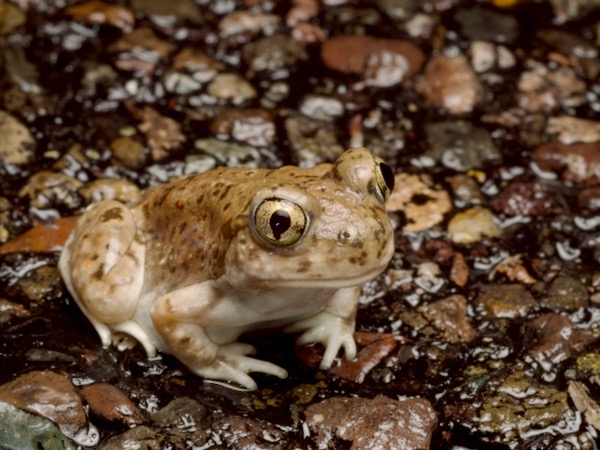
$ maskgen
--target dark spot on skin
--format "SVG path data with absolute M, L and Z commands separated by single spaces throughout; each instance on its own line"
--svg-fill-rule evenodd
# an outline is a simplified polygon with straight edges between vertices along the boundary
M 307 259 L 304 259 L 300 261 L 298 267 L 298 272 L 300 273 L 304 273 L 308 271 L 311 266 L 311 262 Z
M 226 197 L 230 190 L 232 186 L 230 185 L 228 185 L 224 190 L 221 195 L 219 199 L 222 200 Z
M 179 229 L 178 233 L 181 234 L 185 231 L 187 224 L 184 222 L 183 222 L 179 225 Z
M 226 203 L 223 207 L 223 211 L 227 211 L 231 206 L 231 205 L 230 201 L 229 203 Z
M 428 196 L 423 194 L 416 194 L 411 197 L 411 203 L 412 203 L 419 206 L 423 205 L 431 201 L 431 197 Z
M 354 248 L 360 249 L 364 248 L 364 241 L 362 240 L 356 240 L 352 242 L 351 247 Z
M 108 221 L 116 219 L 121 220 L 123 219 L 121 211 L 122 210 L 120 207 L 116 207 L 108 210 L 103 213 L 99 220 L 101 224 L 102 223 L 108 222 Z
M 176 202 L 176 206 L 180 209 L 181 209 L 185 206 L 184 205 L 183 201 L 179 200 Z
M 357 259 L 358 258 L 352 257 L 350 259 L 349 257 L 349 262 L 352 264 L 356 264 L 358 262 Z
M 201 204 L 202 203 L 204 199 L 204 195 L 199 195 L 196 200 L 197 204 Z
M 99 267 L 97 271 L 92 274 L 92 278 L 96 279 L 97 280 L 102 280 L 104 274 L 101 267 Z

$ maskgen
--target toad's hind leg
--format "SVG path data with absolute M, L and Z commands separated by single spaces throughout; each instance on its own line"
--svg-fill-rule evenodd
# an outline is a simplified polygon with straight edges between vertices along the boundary
M 59 268 L 67 287 L 82 310 L 95 327 L 105 346 L 110 344 L 111 330 L 126 331 L 140 341 L 139 327 L 131 326 L 130 322 L 136 310 L 142 289 L 145 257 L 145 245 L 142 233 L 136 227 L 132 213 L 127 207 L 117 201 L 103 201 L 90 206 L 79 220 L 74 231 L 69 238 L 59 260 Z

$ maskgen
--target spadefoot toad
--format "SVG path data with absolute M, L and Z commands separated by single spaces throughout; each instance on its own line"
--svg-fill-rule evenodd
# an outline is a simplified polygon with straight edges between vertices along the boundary
M 309 169 L 287 166 L 276 170 L 237 168 L 221 168 L 188 177 L 148 190 L 140 203 L 131 208 L 112 200 L 92 204 L 78 221 L 60 257 L 59 267 L 67 288 L 97 331 L 104 346 L 109 346 L 113 332 L 127 333 L 139 341 L 149 356 L 155 355 L 157 350 L 173 354 L 195 374 L 207 378 L 231 381 L 251 389 L 257 388 L 249 373 L 260 372 L 284 378 L 288 373 L 277 365 L 251 357 L 254 347 L 236 341 L 242 333 L 256 329 L 285 327 L 286 332 L 303 332 L 297 340 L 298 344 L 321 343 L 325 348 L 321 368 L 329 368 L 342 347 L 348 360 L 355 357 L 356 348 L 353 336 L 360 286 L 383 271 L 394 253 L 393 233 L 383 205 L 393 188 L 394 174 L 387 164 L 364 149 L 347 150 L 334 164 L 322 164 Z

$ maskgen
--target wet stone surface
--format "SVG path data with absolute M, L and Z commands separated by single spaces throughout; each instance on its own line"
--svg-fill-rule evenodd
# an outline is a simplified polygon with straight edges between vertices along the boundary
M 600 433 L 600 72 L 600 13 L 598 1 L 526 0 L 379 1 L 145 0 L 14 0 L 0 3 L 0 370 L 0 448 L 39 449 L 333 449 L 596 449 Z M 395 233 L 395 254 L 384 274 L 364 285 L 356 326 L 357 359 L 336 361 L 331 370 L 320 370 L 321 347 L 294 347 L 294 336 L 275 334 L 248 337 L 263 359 L 282 365 L 291 375 L 285 380 L 256 375 L 259 390 L 251 392 L 196 377 L 169 354 L 149 359 L 138 344 L 125 338 L 103 349 L 95 332 L 64 287 L 57 269 L 58 255 L 74 223 L 73 217 L 98 200 L 114 199 L 127 204 L 138 202 L 145 188 L 220 166 L 269 167 L 295 164 L 306 167 L 337 158 L 346 148 L 365 146 L 388 161 L 395 173 L 396 188 L 386 205 Z

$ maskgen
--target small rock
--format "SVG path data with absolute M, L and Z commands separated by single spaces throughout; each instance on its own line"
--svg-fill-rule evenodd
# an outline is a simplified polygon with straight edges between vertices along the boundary
M 195 48 L 185 47 L 173 58 L 173 68 L 177 71 L 184 72 L 190 74 L 194 80 L 200 83 L 205 83 L 211 81 L 220 71 L 224 70 L 226 66 L 223 63 L 212 58 Z
M 522 284 L 489 284 L 481 287 L 479 294 L 476 298 L 475 302 L 477 309 L 481 314 L 495 318 L 500 318 L 511 319 L 525 316 L 538 307 L 538 304 L 529 291 Z
M 453 193 L 455 201 L 459 201 L 467 205 L 480 205 L 484 202 L 484 197 L 476 180 L 471 176 L 464 174 L 458 174 L 445 179 L 449 183 Z
M 585 102 L 584 95 L 587 89 L 584 81 L 580 79 L 574 69 L 569 67 L 561 66 L 557 69 L 552 71 L 543 65 L 538 64 L 529 70 L 522 72 L 518 82 L 518 103 L 520 107 L 529 112 L 536 112 L 549 113 L 561 107 L 577 107 Z
M 161 39 L 150 28 L 136 28 L 134 31 L 123 36 L 112 43 L 107 47 L 107 51 L 111 53 L 119 53 L 114 63 L 119 69 L 132 72 L 148 73 L 153 72 L 156 66 L 161 60 L 169 55 L 175 50 L 175 46 L 168 41 Z M 155 4 L 152 2 L 142 2 L 147 3 Z
M 499 45 L 498 46 L 490 42 L 484 41 L 472 41 L 469 51 L 470 51 L 472 65 L 475 72 L 480 73 L 486 72 L 496 67 L 503 69 L 513 68 L 516 63 L 516 58 L 506 47 Z
M 578 411 L 584 414 L 585 419 L 588 424 L 592 426 L 598 431 L 600 431 L 600 406 L 591 396 L 588 388 L 583 383 L 576 381 L 569 381 L 568 391 L 571 399 Z
M 358 353 L 355 359 L 350 361 L 343 359 L 338 366 L 333 367 L 331 371 L 343 379 L 357 383 L 362 383 L 371 370 L 374 368 L 393 352 L 397 345 L 397 336 L 387 333 L 375 333 L 355 332 L 354 337 L 357 344 L 363 347 Z
M 440 162 L 445 166 L 458 172 L 465 172 L 471 169 L 481 168 L 485 165 L 491 163 L 499 163 L 502 159 L 502 154 L 495 145 L 488 131 L 481 127 L 476 127 L 471 122 L 461 121 L 447 121 L 427 124 L 425 128 L 429 149 L 424 155 Z
M 67 218 L 57 218 L 55 222 L 49 225 L 43 224 L 39 224 L 12 240 L 0 246 L 0 254 L 4 254 L 26 252 L 40 253 L 41 252 L 55 252 L 61 250 L 69 235 L 75 226 L 76 218 L 71 217 Z
M 496 11 L 479 6 L 467 9 L 463 7 L 457 11 L 454 17 L 460 26 L 462 33 L 472 40 L 479 40 L 503 43 L 510 43 L 514 41 L 519 33 L 519 25 L 517 19 L 511 15 L 500 13 Z
M 425 175 L 420 176 L 406 173 L 400 173 L 395 176 L 395 187 L 386 204 L 386 209 L 391 212 L 402 212 L 406 219 L 406 224 L 403 229 L 409 232 L 416 232 L 429 229 L 442 222 L 445 214 L 452 210 L 452 205 L 448 193 L 440 189 L 436 189 L 432 187 L 433 182 Z
M 221 441 L 223 441 L 227 448 L 237 450 L 255 449 L 258 450 L 283 450 L 287 448 L 283 443 L 283 435 L 282 431 L 271 425 L 244 417 L 236 415 L 227 415 L 222 419 L 215 422 L 212 426 L 213 431 L 217 433 Z
M 19 376 L 14 380 L 0 386 L 0 400 L 26 411 L 38 414 L 51 420 L 56 423 L 64 434 L 83 446 L 90 446 L 98 444 L 99 435 L 92 426 L 88 427 L 87 418 L 79 396 L 68 378 L 55 372 L 47 370 L 48 371 L 32 371 Z
M 227 139 L 232 138 L 252 146 L 261 147 L 269 146 L 273 144 L 275 137 L 275 124 L 271 113 L 263 109 L 241 109 L 237 108 L 227 110 L 215 117 L 210 125 L 210 131 L 220 139 Z
M 0 111 L 0 135 L 2 138 L 0 141 L 0 162 L 5 164 L 16 165 L 22 165 L 27 163 L 33 159 L 36 143 L 28 128 L 12 115 L 4 111 Z
M 559 141 L 564 144 L 585 143 L 594 143 L 600 141 L 600 122 L 569 116 L 549 117 L 546 129 L 546 133 L 551 134 L 558 134 Z
M 273 36 L 265 37 L 256 41 L 251 42 L 245 45 L 242 50 L 242 56 L 245 62 L 254 73 L 269 73 L 272 80 L 279 80 L 288 77 L 297 64 L 308 59 L 308 54 L 305 48 L 305 44 L 292 38 L 290 36 L 278 34 Z
M 20 278 L 17 284 L 30 301 L 39 304 L 56 299 L 62 294 L 62 284 L 60 275 L 57 268 L 53 266 L 46 265 L 37 268 L 28 272 L 24 277 Z
M 218 26 L 219 31 L 219 35 L 222 39 L 229 38 L 233 36 L 237 37 L 237 42 L 246 42 L 259 35 L 270 36 L 274 34 L 281 26 L 281 19 L 278 15 L 259 12 L 257 11 L 233 11 L 221 19 Z
M 317 120 L 322 120 L 332 122 L 336 120 L 344 114 L 345 109 L 343 103 L 337 99 L 332 97 L 321 95 L 310 94 L 304 97 L 300 105 L 300 110 L 304 115 Z
M 578 352 L 582 350 L 586 342 L 584 335 L 568 317 L 553 313 L 547 313 L 525 324 L 523 341 L 526 345 L 528 354 L 547 372 L 552 372 L 555 365 L 572 357 Z
M 503 273 L 511 281 L 517 281 L 526 284 L 532 284 L 536 283 L 536 279 L 531 276 L 529 272 L 525 267 L 521 258 L 521 255 L 515 255 L 513 256 L 508 256 L 498 263 L 494 268 L 493 273 Z
M 65 13 L 73 18 L 74 20 L 83 22 L 89 25 L 101 25 L 106 24 L 120 29 L 125 33 L 131 32 L 135 22 L 135 18 L 132 12 L 128 9 L 120 6 L 108 4 L 98 0 L 92 0 L 74 5 L 66 9 Z
M 186 138 L 182 131 L 181 124 L 177 121 L 169 117 L 161 115 L 153 108 L 146 106 L 139 110 L 134 105 L 128 105 L 128 107 L 135 117 L 142 122 L 138 127 L 141 132 L 145 134 L 149 148 L 151 149 L 151 156 L 154 161 L 159 161 L 164 159 L 169 156 L 172 152 L 177 151 L 181 146 L 185 142 Z
M 68 438 L 64 436 L 56 425 L 51 421 L 43 418 L 35 414 L 31 414 L 4 402 L 0 402 L 0 422 L 2 425 L 0 428 L 0 448 L 8 450 L 17 449 L 27 450 L 31 449 L 60 450 L 75 450 L 76 448 Z
M 343 153 L 344 149 L 339 143 L 337 137 L 337 127 L 330 123 L 313 119 L 299 115 L 298 116 L 292 115 L 286 119 L 284 124 L 288 139 L 289 139 L 293 158 L 295 163 L 301 167 L 311 167 L 324 162 L 333 161 Z
M 181 397 L 175 399 L 152 415 L 152 419 L 155 425 L 164 428 L 176 428 L 181 431 L 194 434 L 194 440 L 197 441 L 197 434 L 202 434 L 205 439 L 209 437 L 208 426 L 209 412 L 207 408 L 195 400 L 187 397 Z
M 577 195 L 578 202 L 578 206 L 583 209 L 588 209 L 588 210 L 596 212 L 600 210 L 600 186 L 585 188 L 578 192 L 578 197 Z
M 258 168 L 261 157 L 259 152 L 255 147 L 227 142 L 212 138 L 196 140 L 194 144 L 196 149 L 206 154 L 211 156 L 223 165 L 234 167 L 241 167 Z
M 190 443 L 187 439 L 186 435 L 176 431 L 163 430 L 142 425 L 131 429 L 122 434 L 110 438 L 104 442 L 97 448 L 100 450 L 126 450 L 130 449 L 157 450 L 173 449 L 174 450 L 185 450 L 190 448 Z M 205 444 L 200 442 L 199 446 Z
M 530 182 L 514 181 L 501 191 L 495 199 L 490 203 L 493 209 L 508 216 L 534 216 L 551 214 L 554 203 L 554 196 L 541 184 L 534 182 Z
M 419 47 L 408 41 L 378 38 L 370 36 L 359 35 L 333 36 L 324 42 L 321 49 L 321 57 L 326 67 L 343 73 L 360 75 L 364 81 L 354 87 L 361 89 L 368 86 L 389 87 L 411 78 L 420 71 L 425 60 L 425 55 Z
M 106 383 L 95 383 L 81 389 L 80 394 L 83 399 L 89 406 L 90 412 L 108 422 L 122 424 L 129 427 L 133 427 L 143 423 L 144 419 L 139 409 L 121 390 L 114 386 Z
M 4 69 L 7 75 L 15 86 L 24 94 L 40 94 L 42 90 L 39 79 L 39 72 L 37 66 L 28 60 L 23 46 L 7 44 L 3 48 L 0 55 L 4 60 Z M 22 140 L 30 133 L 23 131 Z M 2 120 L 2 115 L 0 115 L 0 124 Z M 17 127 L 12 132 L 14 134 Z
M 146 16 L 158 26 L 163 27 L 168 29 L 183 25 L 188 22 L 196 26 L 200 25 L 204 22 L 204 18 L 197 4 L 192 0 L 154 0 L 150 1 L 142 0 L 131 0 L 131 7 L 136 11 Z
M 231 73 L 224 73 L 216 76 L 208 86 L 207 91 L 209 94 L 219 99 L 230 101 L 234 104 L 238 105 L 254 98 L 257 96 L 257 92 L 252 85 L 237 74 Z
M 585 286 L 576 279 L 565 274 L 561 274 L 552 280 L 547 290 L 546 295 L 542 297 L 541 304 L 545 307 L 557 312 L 570 311 L 574 311 L 581 308 L 586 308 L 589 304 L 589 294 Z
M 458 115 L 470 113 L 483 96 L 483 89 L 475 73 L 469 64 L 467 58 L 463 55 L 453 56 L 439 55 L 430 59 L 425 68 L 423 75 L 416 84 L 416 90 L 437 106 L 446 109 L 452 114 Z
M 469 342 L 477 336 L 477 332 L 471 323 L 467 315 L 467 301 L 465 297 L 461 295 L 454 295 L 427 305 L 420 307 L 420 310 L 436 329 L 441 330 L 444 340 L 453 344 Z
M 127 136 L 121 136 L 112 141 L 110 145 L 114 159 L 121 163 L 128 169 L 137 170 L 141 169 L 146 163 L 146 155 L 144 146 L 139 142 Z
M 458 286 L 463 287 L 467 284 L 469 276 L 469 268 L 462 253 L 456 252 L 453 256 L 451 270 L 449 276 L 450 280 Z
M 23 306 L 19 304 L 11 302 L 7 300 L 0 298 L 0 325 L 4 325 L 10 322 L 14 318 L 21 318 L 30 317 L 31 315 L 30 311 Z
M 7 35 L 11 33 L 26 23 L 26 16 L 23 11 L 16 6 L 11 3 L 5 2 L 0 3 L 0 35 Z
M 133 204 L 138 202 L 142 199 L 142 194 L 138 186 L 130 181 L 123 179 L 100 179 L 87 184 L 80 188 L 79 192 L 87 205 L 96 202 L 104 200 L 115 200 L 127 204 Z
M 27 183 L 19 192 L 20 198 L 28 198 L 30 206 L 41 209 L 66 207 L 71 210 L 78 208 L 81 204 L 81 199 L 78 193 L 79 188 L 83 185 L 80 181 L 73 177 L 62 174 L 44 170 L 37 173 L 30 177 Z
M 600 183 L 600 143 L 584 143 L 567 145 L 559 142 L 550 142 L 541 145 L 535 149 L 532 155 L 532 159 L 542 171 L 554 171 L 559 172 L 563 180 L 569 182 L 585 182 L 589 185 L 595 185 Z
M 502 231 L 494 222 L 492 214 L 487 208 L 473 208 L 457 214 L 449 221 L 447 232 L 448 236 L 452 242 L 459 244 L 472 244 L 481 240 L 486 237 L 491 238 L 501 237 Z
M 429 448 L 433 432 L 437 424 L 437 418 L 433 409 L 428 401 L 420 398 L 406 398 L 395 400 L 382 396 L 378 396 L 373 399 L 342 397 L 334 397 L 308 407 L 305 412 L 307 423 L 315 434 L 314 439 L 316 445 L 321 449 L 337 447 L 335 438 L 351 442 L 350 450 L 373 450 L 386 448 L 390 450 L 411 449 L 424 449 Z

